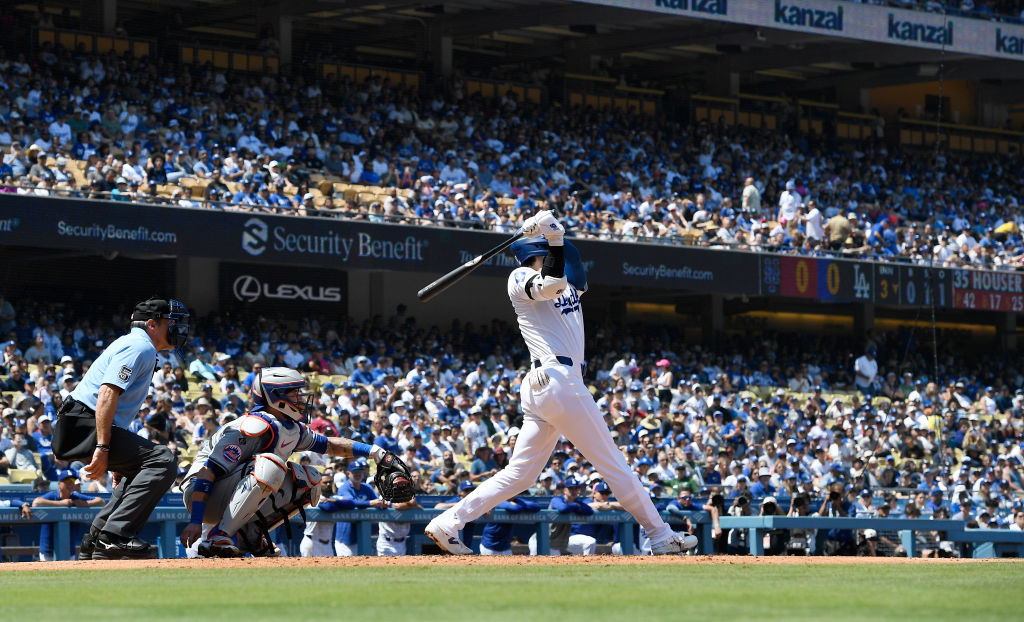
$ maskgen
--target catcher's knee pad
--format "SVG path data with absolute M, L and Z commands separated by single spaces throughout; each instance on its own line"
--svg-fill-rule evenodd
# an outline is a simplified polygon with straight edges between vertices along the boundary
M 285 461 L 276 455 L 265 453 L 255 455 L 251 473 L 257 482 L 269 489 L 273 493 L 280 489 L 286 478 L 287 468 Z
M 306 506 L 317 506 L 321 495 L 321 475 L 317 469 L 288 462 L 279 489 L 266 498 L 250 520 L 238 530 L 240 549 L 255 553 L 263 546 L 267 544 L 267 534 L 284 523 L 291 538 L 289 519 L 302 512 Z

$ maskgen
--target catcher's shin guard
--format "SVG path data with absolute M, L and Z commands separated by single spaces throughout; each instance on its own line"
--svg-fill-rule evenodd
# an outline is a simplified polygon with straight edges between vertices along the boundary
M 223 514 L 219 526 L 222 531 L 229 535 L 234 535 L 240 528 L 251 520 L 265 500 L 280 489 L 286 478 L 286 470 L 285 461 L 273 454 L 258 454 L 254 458 L 250 472 L 239 481 Z
M 251 520 L 238 530 L 239 548 L 256 556 L 274 554 L 270 551 L 274 546 L 269 532 L 284 524 L 289 541 L 292 537 L 289 519 L 300 513 L 305 521 L 304 507 L 309 506 L 315 507 L 319 502 L 321 494 L 321 475 L 317 469 L 288 462 L 287 473 L 279 490 L 265 500 Z

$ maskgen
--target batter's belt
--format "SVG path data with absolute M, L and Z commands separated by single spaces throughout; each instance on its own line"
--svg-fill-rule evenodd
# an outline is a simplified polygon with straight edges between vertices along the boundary
M 575 363 L 571 357 L 563 356 L 554 356 L 554 360 L 560 364 L 570 367 L 574 367 Z M 544 363 L 538 359 L 534 359 L 532 362 L 532 367 L 537 368 L 542 367 Z M 582 361 L 579 366 L 581 373 L 585 373 L 586 363 Z

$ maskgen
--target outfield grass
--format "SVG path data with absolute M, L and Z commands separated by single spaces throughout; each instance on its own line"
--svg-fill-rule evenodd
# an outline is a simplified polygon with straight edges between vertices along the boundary
M 131 621 L 150 620 L 357 620 L 388 622 L 442 620 L 586 621 L 613 620 L 814 620 L 822 622 L 845 620 L 1008 620 L 1021 618 L 1024 564 L 757 566 L 739 563 L 702 565 L 469 567 L 449 566 L 416 567 L 232 569 L 150 569 L 127 571 L 49 571 L 0 573 L 0 615 L 7 620 Z

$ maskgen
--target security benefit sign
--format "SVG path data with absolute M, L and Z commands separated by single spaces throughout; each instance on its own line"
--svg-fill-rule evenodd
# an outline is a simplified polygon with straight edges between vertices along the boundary
M 222 308 L 240 310 L 298 313 L 306 310 L 347 314 L 347 273 L 343 271 L 317 268 L 302 268 L 223 262 L 220 266 L 220 300 Z

